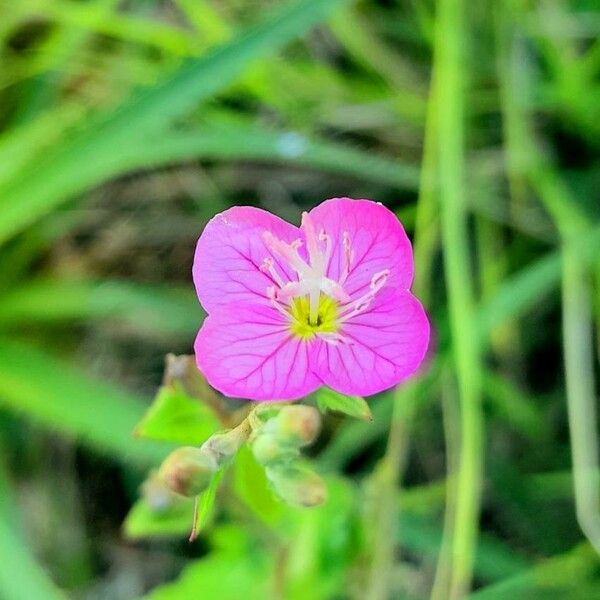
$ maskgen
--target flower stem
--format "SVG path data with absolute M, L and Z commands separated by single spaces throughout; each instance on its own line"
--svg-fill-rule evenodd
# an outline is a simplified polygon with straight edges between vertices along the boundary
M 448 293 L 449 316 L 460 403 L 460 439 L 452 546 L 452 572 L 448 599 L 462 598 L 470 588 L 475 553 L 482 482 L 483 448 L 483 417 L 481 403 L 481 365 L 474 320 L 474 298 L 468 242 L 466 194 L 464 178 L 464 94 L 465 66 L 462 53 L 467 31 L 464 21 L 464 6 L 462 0 L 437 0 L 435 52 L 436 92 L 443 101 L 437 103 L 438 153 L 440 182 L 439 195 L 446 284 Z

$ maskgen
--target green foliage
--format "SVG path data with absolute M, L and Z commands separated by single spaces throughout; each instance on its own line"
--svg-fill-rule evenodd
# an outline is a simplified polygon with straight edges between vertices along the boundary
M 195 515 L 196 519 L 193 523 L 193 535 L 194 537 L 206 527 L 214 513 L 216 496 L 219 485 L 225 471 L 226 467 L 223 467 L 214 474 L 207 489 L 199 496 L 197 515 Z
M 0 341 L 0 362 L 2 366 L 2 375 L 0 379 L 0 402 L 38 423 L 57 430 L 68 436 L 116 458 L 144 466 L 155 464 L 165 455 L 168 448 L 148 442 L 134 442 L 133 430 L 145 410 L 144 400 L 105 383 L 85 376 L 78 370 L 32 345 L 3 338 Z
M 301 0 L 288 5 L 271 17 L 240 35 L 230 42 L 197 59 L 186 61 L 172 74 L 151 88 L 137 91 L 130 100 L 116 109 L 96 115 L 61 143 L 55 145 L 43 159 L 19 170 L 18 176 L 0 188 L 0 195 L 11 197 L 11 203 L 5 206 L 0 217 L 0 242 L 4 241 L 47 213 L 58 204 L 92 186 L 135 166 L 131 162 L 137 150 L 153 143 L 164 135 L 164 130 L 174 119 L 192 110 L 197 103 L 215 94 L 234 81 L 251 61 L 268 54 L 300 34 L 326 16 L 341 0 Z M 5 159 L 0 152 L 0 162 Z
M 131 540 L 154 538 L 186 538 L 190 533 L 193 523 L 194 500 L 185 498 L 173 498 L 167 506 L 158 509 L 151 507 L 146 499 L 142 498 L 136 502 L 130 510 L 123 525 L 124 534 Z
M 594 2 L 401 2 L 302 0 L 291 3 L 196 0 L 25 0 L 3 3 L 0 24 L 0 442 L 10 479 L 0 472 L 0 598 L 52 600 L 68 596 L 126 598 L 144 596 L 151 599 L 240 598 L 308 600 L 465 597 L 471 562 L 477 587 L 469 598 L 596 598 L 599 594 L 597 553 L 583 539 L 599 544 L 595 361 L 600 353 L 598 160 L 600 47 Z M 189 353 L 203 315 L 188 274 L 195 240 L 208 218 L 234 204 L 256 204 L 290 220 L 325 197 L 336 195 L 379 199 L 399 215 L 412 238 L 416 261 L 415 288 L 434 324 L 430 366 L 405 388 L 365 400 L 322 389 L 313 398 L 323 413 L 323 434 L 302 456 L 326 479 L 329 500 L 307 511 L 282 503 L 250 446 L 236 447 L 200 502 L 201 540 L 189 553 L 181 549 L 192 528 L 194 501 L 173 495 L 153 471 L 176 445 L 198 445 L 244 418 L 246 405 L 220 398 L 192 369 L 180 377 L 169 372 L 153 403 L 166 352 Z M 276 458 L 299 465 L 300 446 Z M 275 403 L 262 413 L 265 423 L 281 409 Z M 151 473 L 136 499 L 139 475 Z M 124 542 L 116 533 L 125 509 Z
M 74 321 L 90 321 L 100 319 L 108 319 L 124 324 L 141 335 L 150 336 L 164 335 L 169 336 L 194 333 L 202 319 L 203 313 L 194 295 L 187 287 L 178 289 L 171 286 L 145 285 L 119 281 L 105 281 L 99 282 L 76 280 L 58 281 L 53 278 L 28 282 L 0 295 L 0 327 L 13 329 L 28 323 L 44 324 Z
M 251 600 L 262 600 L 269 596 L 269 575 L 273 569 L 267 557 L 257 549 L 252 540 L 240 529 L 230 527 L 216 530 L 214 534 L 217 546 L 208 557 L 195 562 L 186 568 L 178 581 L 161 587 L 144 597 L 145 600 L 184 600 L 192 597 L 221 598 L 225 600 L 238 600 L 240 595 Z
M 17 511 L 13 503 L 10 487 L 4 472 L 4 466 L 0 464 L 0 551 L 3 558 L 0 562 L 0 596 L 6 600 L 21 600 L 25 598 L 35 598 L 41 600 L 63 600 L 67 597 L 54 585 L 48 575 L 36 561 L 29 548 L 18 519 Z
M 330 410 L 344 414 L 367 421 L 373 421 L 373 416 L 367 403 L 362 397 L 345 395 L 326 387 L 321 387 L 316 393 L 316 400 L 319 407 L 322 411 Z
M 554 557 L 519 575 L 483 589 L 470 595 L 473 600 L 499 600 L 506 597 L 527 599 L 539 597 L 560 599 L 581 600 L 595 597 L 600 591 L 600 581 L 597 576 L 597 556 L 589 545 L 582 545 L 563 555 Z
M 219 421 L 209 407 L 204 404 L 198 399 L 192 398 L 177 384 L 161 386 L 152 405 L 134 430 L 136 436 L 157 440 L 162 440 L 185 445 L 198 445 L 204 442 L 220 428 Z
M 235 491 L 238 496 L 253 512 L 256 516 L 268 526 L 273 527 L 281 523 L 285 512 L 285 507 L 275 496 L 268 482 L 264 469 L 254 458 L 249 446 L 245 446 L 238 454 L 234 467 L 234 481 Z

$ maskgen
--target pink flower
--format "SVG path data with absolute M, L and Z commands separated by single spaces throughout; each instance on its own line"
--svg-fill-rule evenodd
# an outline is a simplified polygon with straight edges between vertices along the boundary
M 429 323 L 421 305 L 409 290 L 413 276 L 413 260 L 411 246 L 402 226 L 394 214 L 382 205 L 370 200 L 329 199 L 302 216 L 302 225 L 298 228 L 263 210 L 251 207 L 234 207 L 217 215 L 208 223 L 197 244 L 193 268 L 194 283 L 201 303 L 208 313 L 195 342 L 196 363 L 211 385 L 226 395 L 256 400 L 290 400 L 303 397 L 324 384 L 344 394 L 370 395 L 394 386 L 414 373 L 423 360 L 429 342 Z

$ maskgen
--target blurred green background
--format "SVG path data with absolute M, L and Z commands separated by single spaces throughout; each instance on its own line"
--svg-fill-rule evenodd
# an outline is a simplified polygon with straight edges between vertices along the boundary
M 600 598 L 600 511 L 595 370 L 600 352 L 600 8 L 595 0 L 361 0 L 303 0 L 291 3 L 268 0 L 0 0 L 0 600 L 108 599 L 408 599 Z M 330 478 L 330 501 L 310 511 L 289 510 L 272 499 L 247 455 L 221 485 L 211 522 L 194 545 L 185 542 L 189 508 L 154 534 L 121 526 L 139 494 L 138 487 L 171 446 L 131 436 L 161 382 L 165 353 L 187 354 L 203 316 L 192 289 L 190 271 L 195 242 L 208 218 L 234 204 L 254 204 L 297 223 L 300 211 L 334 195 L 375 199 L 396 211 L 413 240 L 417 274 L 413 289 L 427 307 L 435 329 L 429 366 L 410 385 L 370 400 L 374 423 L 328 415 L 322 437 L 311 453 L 316 467 Z

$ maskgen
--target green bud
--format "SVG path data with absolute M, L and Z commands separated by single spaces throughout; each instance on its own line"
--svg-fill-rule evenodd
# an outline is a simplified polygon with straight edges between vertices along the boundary
M 208 487 L 213 475 L 219 467 L 213 455 L 195 447 L 182 447 L 171 453 L 162 464 L 159 470 L 159 474 L 170 490 L 175 493 L 187 497 L 195 497 Z
M 251 448 L 254 456 L 258 463 L 264 466 L 270 466 L 282 461 L 290 456 L 290 449 L 283 446 L 275 435 L 267 432 L 268 433 L 261 433 L 254 438 Z M 298 452 L 292 449 L 291 454 L 296 457 Z
M 142 496 L 145 502 L 152 511 L 158 513 L 166 511 L 173 503 L 175 497 L 173 493 L 167 486 L 165 482 L 157 471 L 152 471 L 146 481 L 142 484 L 141 488 Z
M 275 491 L 282 500 L 288 504 L 299 507 L 311 507 L 320 505 L 327 499 L 327 489 L 324 481 L 317 473 L 306 467 L 298 465 L 281 468 L 267 468 L 266 473 Z
M 283 407 L 275 419 L 274 426 L 278 436 L 282 441 L 291 443 L 301 447 L 311 443 L 316 439 L 321 427 L 321 419 L 319 411 L 315 408 L 307 405 L 298 404 L 298 405 L 287 406 Z
M 219 466 L 234 456 L 242 445 L 248 438 L 251 432 L 251 425 L 245 420 L 240 425 L 229 431 L 214 433 L 202 446 L 203 452 L 211 455 Z

